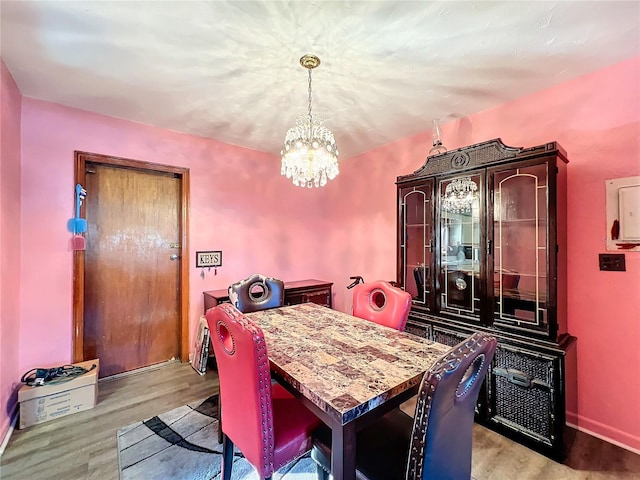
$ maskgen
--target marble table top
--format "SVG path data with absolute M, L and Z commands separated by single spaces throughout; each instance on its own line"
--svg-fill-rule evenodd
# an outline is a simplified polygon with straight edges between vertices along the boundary
M 393 397 L 419 384 L 425 371 L 441 356 L 448 351 L 448 347 L 408 333 L 402 332 L 325 307 L 311 303 L 307 303 L 244 314 L 263 329 L 272 369 L 308 399 L 335 420 L 344 425 Z

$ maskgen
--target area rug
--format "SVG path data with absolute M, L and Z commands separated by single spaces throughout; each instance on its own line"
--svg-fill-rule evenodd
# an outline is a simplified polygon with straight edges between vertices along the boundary
M 117 431 L 118 455 L 121 480 L 220 480 L 222 446 L 218 442 L 218 423 L 215 416 L 217 405 L 217 397 L 213 396 L 207 399 L 177 408 L 161 415 L 125 427 Z M 317 480 L 315 463 L 307 455 L 282 469 L 273 475 L 273 480 Z M 259 476 L 237 449 L 234 453 L 234 463 L 232 471 L 232 480 L 259 480 Z

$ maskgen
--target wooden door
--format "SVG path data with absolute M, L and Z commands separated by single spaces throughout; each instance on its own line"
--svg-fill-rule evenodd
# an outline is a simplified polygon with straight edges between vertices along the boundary
M 84 209 L 88 225 L 84 255 L 82 299 L 82 333 L 80 340 L 83 359 L 100 358 L 100 377 L 113 375 L 184 356 L 182 349 L 183 324 L 182 293 L 182 237 L 181 233 L 182 195 L 182 177 L 173 172 L 134 168 L 129 165 L 109 164 L 86 161 L 85 166 L 85 188 L 87 192 Z

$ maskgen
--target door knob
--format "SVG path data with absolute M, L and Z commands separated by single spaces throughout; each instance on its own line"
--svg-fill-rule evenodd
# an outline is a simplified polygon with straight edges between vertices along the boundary
M 176 254 L 172 254 L 171 256 L 170 254 L 170 260 L 174 261 L 178 259 L 180 257 Z

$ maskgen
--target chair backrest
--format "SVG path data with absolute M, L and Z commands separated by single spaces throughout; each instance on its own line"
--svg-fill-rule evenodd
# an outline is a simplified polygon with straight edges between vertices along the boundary
M 473 428 L 475 408 L 479 392 L 494 355 L 496 347 L 496 338 L 490 335 L 481 333 L 475 333 L 452 349 L 435 363 L 423 378 L 418 395 L 406 479 L 470 480 L 471 476 L 471 463 Z
M 404 330 L 411 306 L 411 294 L 399 288 L 392 286 L 389 282 L 383 281 L 374 281 L 376 282 L 363 283 L 356 285 L 353 289 L 353 304 L 352 311 L 354 316 L 361 318 L 402 331 Z
M 272 308 L 279 307 L 284 305 L 284 281 L 258 274 L 253 274 L 247 278 L 231 284 L 228 289 L 230 302 L 240 311 L 246 313 Z
M 274 446 L 274 434 L 270 370 L 266 344 L 262 330 L 230 304 L 224 303 L 208 310 L 206 316 L 217 363 L 221 398 L 223 431 L 240 450 L 249 462 L 268 476 L 273 470 Z

